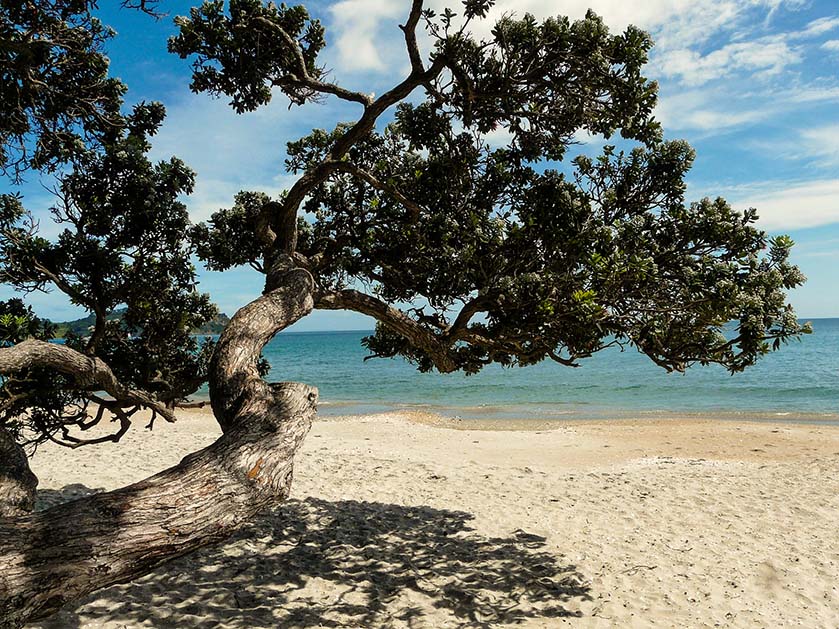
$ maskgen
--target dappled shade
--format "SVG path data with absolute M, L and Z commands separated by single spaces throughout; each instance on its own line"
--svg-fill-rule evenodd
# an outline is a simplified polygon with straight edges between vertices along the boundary
M 222 623 L 236 627 L 261 627 L 380 626 L 387 620 L 436 622 L 449 626 L 488 627 L 503 623 L 515 624 L 530 618 L 548 619 L 577 615 L 578 604 L 591 596 L 583 575 L 546 546 L 544 538 L 520 530 L 503 537 L 482 537 L 468 526 L 472 516 L 464 512 L 357 501 L 327 501 L 311 498 L 301 501 L 293 500 L 241 531 L 228 542 L 174 562 L 133 583 L 99 592 L 93 602 L 62 612 L 41 627 L 66 628 L 83 623 L 83 618 L 96 618 L 97 622 L 146 623 L 154 626 L 209 627 Z M 77 498 L 91 492 L 78 484 L 60 491 L 39 492 L 39 497 L 44 505 L 66 497 Z

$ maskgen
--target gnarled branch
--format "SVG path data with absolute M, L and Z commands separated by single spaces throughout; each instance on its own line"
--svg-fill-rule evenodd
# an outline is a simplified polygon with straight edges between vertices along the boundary
M 166 561 L 227 537 L 260 511 L 285 499 L 290 491 L 294 455 L 308 431 L 316 411 L 317 389 L 300 383 L 267 383 L 259 377 L 257 365 L 262 347 L 278 332 L 312 310 L 312 277 L 301 268 L 285 274 L 281 287 L 266 293 L 236 313 L 220 337 L 209 378 L 213 406 L 224 433 L 213 445 L 186 457 L 180 464 L 131 486 L 68 503 L 34 514 L 0 522 L 0 626 L 16 627 L 51 614 L 66 603 L 99 588 L 136 578 Z M 121 395 L 124 391 L 105 364 L 61 346 L 28 342 L 0 351 L 0 365 L 11 371 L 31 366 L 33 356 L 41 366 L 56 367 L 70 360 L 73 367 L 60 369 L 63 373 L 71 372 L 85 382 Z
M 424 71 L 424 67 L 421 56 L 417 40 L 416 31 L 422 12 L 423 0 L 413 0 L 412 8 L 405 25 L 400 25 L 400 29 L 404 32 L 405 41 L 413 72 L 420 73 Z
M 72 377 L 81 388 L 104 391 L 118 400 L 131 402 L 154 410 L 170 422 L 177 421 L 174 413 L 150 394 L 144 391 L 130 388 L 119 381 L 109 366 L 99 358 L 85 355 L 66 346 L 37 340 L 28 340 L 10 347 L 0 348 L 0 375 L 6 375 L 37 367 L 49 369 Z
M 283 231 L 287 230 L 288 236 L 283 238 L 283 251 L 288 254 L 292 254 L 296 245 L 296 224 L 297 212 L 304 199 L 315 187 L 324 182 L 336 168 L 334 164 L 340 163 L 351 147 L 372 131 L 380 115 L 390 107 L 406 98 L 414 89 L 429 83 L 441 73 L 448 62 L 442 55 L 437 57 L 427 70 L 423 70 L 421 65 L 417 66 L 412 64 L 412 70 L 407 78 L 366 106 L 363 114 L 335 143 L 322 163 L 302 175 L 287 193 L 281 212 L 277 213 L 282 219 Z M 411 19 L 422 3 L 415 0 L 411 15 Z
M 330 310 L 350 310 L 371 316 L 408 339 L 415 347 L 420 348 L 430 356 L 439 371 L 445 373 L 452 372 L 457 368 L 449 354 L 450 343 L 417 322 L 405 313 L 374 297 L 353 289 L 340 290 L 318 294 L 315 304 L 315 308 Z
M 342 161 L 338 162 L 328 162 L 336 171 L 348 173 L 364 181 L 375 189 L 385 193 L 393 198 L 407 209 L 415 220 L 422 214 L 422 207 L 409 198 L 398 189 L 380 180 L 372 174 L 350 162 Z
M 29 512 L 34 508 L 35 492 L 38 481 L 29 468 L 26 454 L 23 449 L 14 439 L 10 433 L 0 426 L 0 483 L 0 519 L 20 516 Z M 2 623 L 2 616 L 0 616 L 0 623 Z
M 368 95 L 343 88 L 335 84 L 320 81 L 309 74 L 303 54 L 297 41 L 278 24 L 264 17 L 255 17 L 254 21 L 269 28 L 278 34 L 294 56 L 295 68 L 295 74 L 286 78 L 273 81 L 274 85 L 278 87 L 287 86 L 303 87 L 314 92 L 330 94 L 347 101 L 360 103 L 366 107 L 371 104 L 372 98 Z

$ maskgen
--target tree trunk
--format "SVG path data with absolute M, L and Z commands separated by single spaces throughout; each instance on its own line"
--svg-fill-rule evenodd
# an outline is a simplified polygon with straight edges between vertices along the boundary
M 263 509 L 287 498 L 291 486 L 293 457 L 308 431 L 316 411 L 317 389 L 298 383 L 269 384 L 261 379 L 256 369 L 262 347 L 279 331 L 311 311 L 313 282 L 308 272 L 298 269 L 286 273 L 277 287 L 238 311 L 221 335 L 211 368 L 210 383 L 212 406 L 224 433 L 213 445 L 184 458 L 180 464 L 136 484 L 55 507 L 42 512 L 0 521 L 0 627 L 5 629 L 50 615 L 67 603 L 103 587 L 140 577 L 160 564 L 208 544 L 221 541 Z
M 29 468 L 27 458 L 23 449 L 6 430 L 0 427 L 0 519 L 16 517 L 30 512 L 34 506 L 35 492 L 38 481 Z

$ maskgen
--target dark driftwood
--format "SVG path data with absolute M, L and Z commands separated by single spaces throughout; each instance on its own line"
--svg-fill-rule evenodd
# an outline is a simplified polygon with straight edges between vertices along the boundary
M 300 268 L 286 273 L 272 290 L 237 312 L 221 336 L 211 369 L 210 388 L 213 408 L 224 434 L 212 445 L 183 459 L 178 465 L 131 486 L 68 503 L 40 512 L 0 520 L 0 627 L 15 628 L 55 612 L 66 603 L 108 585 L 125 582 L 142 575 L 163 562 L 225 538 L 259 512 L 289 496 L 294 456 L 308 431 L 316 411 L 317 389 L 300 383 L 269 384 L 256 371 L 261 349 L 277 332 L 312 311 L 312 276 Z M 23 457 L 13 460 L 24 465 L 23 481 L 13 480 L 7 471 L 0 481 L 7 489 L 0 499 L 6 498 L 6 513 L 17 513 L 30 506 L 34 481 Z M 61 362 L 64 373 L 77 364 L 79 379 L 105 374 L 105 366 L 71 356 L 71 362 Z M 0 349 L 0 373 L 7 372 L 20 354 L 20 350 L 6 362 Z M 42 346 L 30 345 L 29 359 L 44 354 Z M 4 457 L 0 462 L 3 468 L 10 459 Z M 114 386 L 118 394 L 127 393 Z

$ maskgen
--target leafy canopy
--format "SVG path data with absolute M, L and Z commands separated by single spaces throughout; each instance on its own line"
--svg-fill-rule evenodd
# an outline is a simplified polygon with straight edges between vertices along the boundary
M 4 378 L 0 396 L 0 424 L 18 434 L 33 427 L 36 441 L 52 437 L 76 446 L 67 426 L 88 427 L 86 408 L 95 401 L 121 421 L 117 440 L 133 412 L 150 401 L 176 405 L 205 381 L 212 345 L 199 346 L 188 331 L 214 315 L 213 306 L 197 289 L 191 254 L 220 271 L 247 263 L 265 275 L 265 292 L 281 287 L 288 269 L 305 267 L 315 280 L 315 308 L 356 310 L 378 319 L 377 331 L 363 341 L 374 356 L 403 356 L 423 370 L 478 372 L 486 364 L 529 365 L 548 358 L 570 366 L 610 345 L 634 346 L 668 371 L 715 362 L 737 372 L 803 330 L 785 298 L 805 278 L 789 261 L 790 238 L 770 239 L 755 226 L 756 211 L 736 212 L 723 199 L 686 201 L 684 180 L 695 156 L 686 142 L 667 140 L 653 114 L 658 86 L 643 75 L 652 39 L 635 27 L 614 35 L 593 12 L 581 20 L 504 15 L 485 39 L 472 35 L 472 22 L 486 18 L 493 0 L 464 0 L 460 15 L 449 9 L 438 14 L 413 0 L 403 30 L 410 70 L 404 79 L 378 97 L 334 83 L 317 59 L 327 43 L 324 27 L 304 9 L 255 0 L 209 0 L 175 20 L 180 32 L 169 41 L 169 50 L 192 63 L 192 90 L 227 97 L 235 112 L 247 113 L 267 104 L 278 91 L 297 107 L 334 97 L 358 105 L 359 118 L 288 143 L 286 166 L 297 182 L 277 198 L 245 190 L 207 222 L 191 227 L 181 196 L 191 193 L 195 175 L 177 158 L 153 164 L 146 155 L 165 112 L 157 102 L 124 108 L 125 85 L 109 76 L 101 45 L 113 34 L 91 15 L 91 0 L 38 0 L 22 3 L 0 0 L 0 164 L 15 178 L 28 167 L 50 172 L 59 167 L 53 216 L 64 228 L 55 240 L 43 239 L 17 194 L 0 196 L 0 280 L 26 291 L 56 288 L 96 317 L 90 336 L 67 340 L 76 351 L 104 360 L 126 386 L 146 393 L 106 401 L 88 384 L 36 368 Z M 16 301 L 0 307 L 0 343 L 50 337 L 50 327 Z M 608 142 L 598 157 L 574 156 L 574 146 L 585 136 L 604 137 Z M 154 13 L 158 2 L 124 3 Z M 110 311 L 127 308 L 121 321 L 108 321 Z M 430 54 L 421 54 L 420 33 L 430 42 Z
M 108 61 L 100 47 L 112 33 L 90 14 L 92 1 L 42 0 L 38 2 L 0 2 L 0 64 L 3 50 L 8 54 L 0 91 L 17 97 L 0 99 L 9 112 L 0 118 L 1 156 L 18 155 L 9 173 L 15 181 L 26 167 L 54 172 L 52 217 L 61 227 L 56 239 L 46 240 L 18 193 L 0 194 L 0 281 L 24 292 L 58 290 L 94 316 L 94 325 L 86 337 L 68 336 L 66 345 L 88 356 L 103 360 L 125 387 L 145 391 L 168 407 L 194 393 L 204 383 L 212 345 L 202 346 L 189 332 L 215 315 L 209 296 L 198 293 L 191 245 L 185 238 L 190 221 L 182 197 L 192 192 L 195 174 L 177 157 L 152 164 L 147 155 L 166 112 L 160 103 L 140 103 L 126 112 L 122 98 L 126 86 L 107 75 Z M 102 398 L 96 387 L 50 370 L 37 368 L 6 376 L 0 382 L 0 424 L 21 439 L 36 443 L 51 438 L 77 445 L 68 428 L 88 425 L 87 410 L 92 403 L 105 407 L 123 426 L 138 408 L 136 403 Z M 0 305 L 0 343 L 13 344 L 29 339 L 50 340 L 53 329 L 15 299 Z M 110 321 L 108 315 L 118 308 L 126 309 L 119 321 Z M 153 2 L 137 8 L 152 10 Z
M 192 190 L 194 175 L 177 157 L 153 165 L 147 158 L 149 136 L 157 130 L 165 112 L 159 104 L 137 105 L 121 127 L 102 139 L 102 150 L 90 151 L 79 157 L 73 171 L 60 178 L 52 217 L 64 227 L 54 242 L 41 237 L 18 196 L 0 195 L 0 280 L 26 291 L 58 288 L 76 304 L 95 314 L 95 324 L 87 337 L 68 335 L 66 344 L 80 352 L 103 359 L 125 385 L 152 393 L 161 401 L 170 405 L 190 395 L 205 381 L 211 345 L 202 348 L 190 332 L 216 314 L 208 296 L 197 292 L 194 266 L 189 261 L 192 251 L 184 237 L 189 224 L 187 209 L 178 197 Z M 75 386 L 71 379 L 63 378 L 55 386 L 35 385 L 19 400 L 6 382 L 0 398 L 18 399 L 7 411 L 7 424 L 32 425 L 25 415 L 26 409 L 39 409 L 46 416 L 36 427 L 40 439 L 84 416 L 88 403 L 102 401 L 94 392 Z M 109 320 L 107 315 L 119 307 L 126 309 L 119 320 Z M 49 403 L 61 389 L 61 405 Z
M 0 142 L 0 169 L 18 181 L 28 167 L 50 170 L 84 152 L 87 144 L 94 141 L 119 121 L 119 107 L 126 88 L 119 80 L 108 76 L 108 60 L 103 51 L 103 45 L 114 33 L 89 13 L 94 2 L 90 0 L 42 0 L 38 1 L 0 0 Z
M 404 29 L 413 72 L 399 87 L 366 104 L 361 119 L 288 143 L 287 169 L 301 180 L 276 202 L 256 193 L 240 193 L 233 208 L 222 210 L 192 231 L 200 257 L 217 270 L 247 263 L 268 273 L 280 248 L 312 271 L 322 291 L 317 307 L 354 309 L 379 318 L 377 333 L 364 341 L 375 356 L 404 356 L 424 369 L 477 371 L 489 363 L 526 365 L 550 358 L 570 365 L 612 344 L 633 345 L 667 370 L 682 370 L 692 363 L 719 363 L 736 372 L 802 330 L 784 295 L 805 279 L 789 261 L 790 239 L 771 240 L 755 226 L 756 212 L 737 213 L 722 199 L 685 202 L 685 178 L 695 154 L 684 141 L 666 141 L 652 114 L 658 87 L 642 75 L 652 41 L 636 27 L 614 35 L 593 12 L 580 21 L 504 16 L 485 40 L 470 35 L 469 20 L 483 17 L 493 2 L 466 1 L 460 27 L 453 10 L 437 15 L 417 3 Z M 307 68 L 316 68 L 317 46 L 292 46 L 302 31 L 303 15 L 284 33 L 285 7 L 266 19 L 261 2 L 232 0 L 225 14 L 221 2 L 209 2 L 178 21 L 182 31 L 169 45 L 181 55 L 195 58 L 193 90 L 227 95 L 237 112 L 266 103 L 271 87 L 297 84 L 295 52 L 305 53 Z M 567 158 L 580 133 L 622 139 L 605 147 L 598 158 Z M 262 43 L 240 57 L 216 46 L 241 33 L 260 43 L 273 35 L 277 51 Z M 411 36 L 411 21 L 423 23 L 434 47 L 426 63 Z M 381 128 L 372 123 L 389 106 L 396 105 L 393 121 Z M 415 87 L 425 91 L 422 102 L 400 102 Z M 734 338 L 723 329 L 731 320 L 737 323 Z M 295 221 L 299 207 L 306 210 L 307 222 Z M 286 91 L 293 105 L 306 100 Z M 277 235 L 266 239 L 265 221 Z

